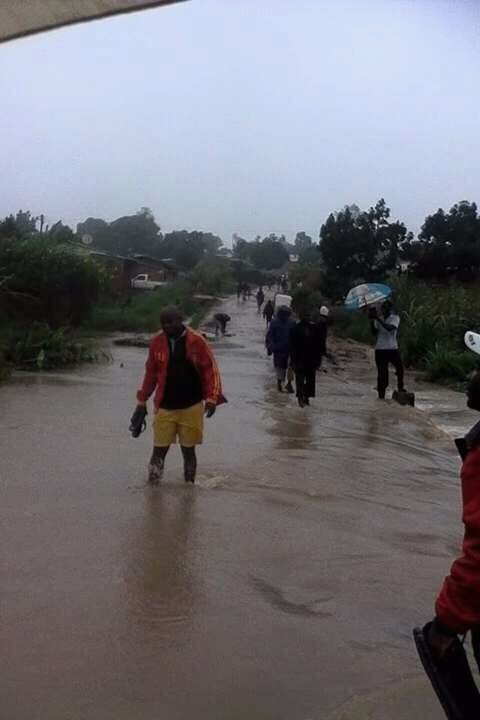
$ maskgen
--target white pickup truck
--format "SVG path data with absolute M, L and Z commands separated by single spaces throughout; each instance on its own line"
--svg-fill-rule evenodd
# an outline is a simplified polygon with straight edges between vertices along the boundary
M 131 284 L 132 288 L 141 289 L 145 289 L 149 290 L 164 286 L 167 284 L 165 281 L 158 281 L 149 279 L 149 274 L 139 274 L 131 280 Z

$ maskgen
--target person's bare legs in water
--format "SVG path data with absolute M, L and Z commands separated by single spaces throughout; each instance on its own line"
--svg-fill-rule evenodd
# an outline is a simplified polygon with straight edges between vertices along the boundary
M 150 485 L 158 485 L 163 477 L 165 458 L 168 452 L 170 446 L 154 447 L 149 466 L 149 476 L 148 480 Z M 189 482 L 193 484 L 195 481 L 197 466 L 197 462 L 195 446 L 189 447 L 181 446 L 181 450 L 184 462 L 184 476 L 185 482 Z

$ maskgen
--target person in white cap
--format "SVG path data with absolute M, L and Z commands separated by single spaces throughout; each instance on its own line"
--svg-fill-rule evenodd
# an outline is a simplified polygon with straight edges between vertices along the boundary
M 327 354 L 327 349 L 326 344 L 329 320 L 329 316 L 330 312 L 328 306 L 322 305 L 319 312 L 319 318 L 317 322 L 317 326 L 318 340 L 320 347 L 320 363 L 323 356 Z

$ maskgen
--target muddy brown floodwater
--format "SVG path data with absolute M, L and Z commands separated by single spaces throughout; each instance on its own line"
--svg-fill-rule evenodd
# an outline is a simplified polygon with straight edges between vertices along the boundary
M 450 436 L 473 422 L 460 395 L 428 387 L 416 388 L 420 408 L 412 409 L 376 400 L 371 352 L 347 342 L 334 343 L 340 366 L 320 373 L 317 395 L 310 408 L 298 409 L 293 396 L 279 395 L 263 345 L 264 328 L 253 301 L 238 305 L 235 299 L 226 304 L 233 336 L 214 344 L 229 401 L 206 424 L 206 440 L 199 453 L 199 479 L 194 488 L 183 485 L 179 448 L 170 449 L 164 483 L 158 489 L 144 486 L 151 441 L 150 430 L 134 441 L 126 431 L 145 358 L 145 350 L 115 347 L 110 365 L 83 368 L 68 374 L 17 375 L 1 389 L 0 621 L 2 717 L 8 720 L 187 720 L 279 720 L 440 720 L 444 715 L 420 667 L 411 637 L 412 627 L 431 618 L 434 596 L 461 542 L 459 464 Z

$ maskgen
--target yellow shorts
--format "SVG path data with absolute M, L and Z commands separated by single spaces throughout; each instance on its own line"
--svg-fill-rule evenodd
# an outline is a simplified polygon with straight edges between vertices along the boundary
M 203 442 L 203 422 L 204 412 L 203 401 L 190 407 L 183 409 L 171 410 L 159 409 L 155 415 L 153 421 L 154 445 L 160 447 L 165 447 L 177 442 L 177 435 L 180 444 L 185 447 L 192 447 Z

